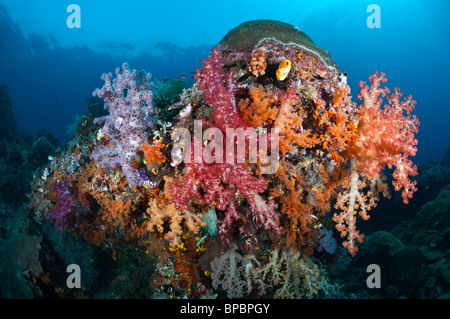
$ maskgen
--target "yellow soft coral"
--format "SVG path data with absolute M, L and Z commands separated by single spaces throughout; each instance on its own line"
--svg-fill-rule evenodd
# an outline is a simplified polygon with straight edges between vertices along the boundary
M 183 221 L 186 229 L 193 234 L 197 234 L 202 226 L 206 224 L 202 219 L 202 214 L 198 214 L 185 210 L 180 210 L 176 209 L 174 204 L 170 204 L 166 205 L 161 197 L 149 200 L 148 207 L 146 213 L 147 218 L 146 227 L 148 231 L 156 231 L 162 234 L 165 233 L 164 237 L 171 247 L 174 248 L 178 247 L 182 242 L 183 229 L 182 225 Z M 165 221 L 169 222 L 170 229 L 168 232 L 163 226 Z

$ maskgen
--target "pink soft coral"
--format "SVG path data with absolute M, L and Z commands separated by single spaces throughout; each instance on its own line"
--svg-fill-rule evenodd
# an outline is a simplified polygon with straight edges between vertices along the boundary
M 216 47 L 212 49 L 212 50 L 208 59 L 203 61 L 203 65 L 202 69 L 197 69 L 197 74 L 194 76 L 198 83 L 200 89 L 204 90 L 203 92 L 203 96 L 206 102 L 216 108 L 212 114 L 216 126 L 226 133 L 226 128 L 243 128 L 247 127 L 237 109 L 234 94 L 233 94 L 236 84 L 236 80 L 233 75 L 233 71 L 231 70 L 225 73 L 222 70 L 225 63 L 222 57 L 222 52 Z
M 362 81 L 358 84 L 361 88 L 357 98 L 365 101 L 359 113 L 359 136 L 355 143 L 359 159 L 358 164 L 364 167 L 369 177 L 373 177 L 381 171 L 386 165 L 390 168 L 395 165 L 396 169 L 393 174 L 395 190 L 403 189 L 402 195 L 405 205 L 417 189 L 416 182 L 411 181 L 408 177 L 417 175 L 417 169 L 408 156 L 415 156 L 417 141 L 414 134 L 418 132 L 419 122 L 415 115 L 410 115 L 416 104 L 410 95 L 399 101 L 403 95 L 399 88 L 395 88 L 393 93 L 388 96 L 390 90 L 386 87 L 380 89 L 380 84 L 387 81 L 384 73 L 375 72 L 369 79 L 372 84 L 370 88 Z M 382 97 L 387 97 L 388 104 L 381 107 L 383 101 Z
M 369 219 L 368 211 L 376 206 L 379 191 L 388 197 L 388 192 L 381 173 L 386 165 L 390 168 L 395 165 L 393 186 L 394 185 L 396 192 L 403 188 L 402 197 L 406 205 L 416 190 L 416 181 L 411 181 L 410 176 L 417 175 L 417 168 L 408 157 L 416 155 L 417 149 L 417 141 L 414 134 L 418 132 L 419 122 L 416 117 L 410 114 L 416 103 L 410 95 L 400 101 L 402 94 L 397 87 L 391 95 L 387 87 L 381 88 L 380 84 L 387 81 L 384 73 L 375 72 L 369 79 L 372 84 L 370 88 L 361 81 L 359 85 L 361 89 L 358 95 L 359 99 L 363 100 L 358 113 L 358 126 L 356 134 L 348 148 L 350 159 L 350 173 L 343 176 L 341 184 L 344 190 L 338 195 L 335 207 L 341 210 L 339 214 L 335 213 L 333 219 L 337 224 L 336 228 L 346 239 L 343 244 L 349 251 L 353 257 L 357 251 L 356 241 L 362 242 L 364 235 L 359 233 L 356 229 L 356 218 L 358 214 L 364 219 Z M 383 97 L 387 97 L 388 103 L 383 106 Z M 364 194 L 363 189 L 369 187 L 368 193 Z

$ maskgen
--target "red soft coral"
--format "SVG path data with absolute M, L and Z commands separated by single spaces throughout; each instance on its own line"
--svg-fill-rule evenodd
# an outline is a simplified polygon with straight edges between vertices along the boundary
M 197 73 L 194 77 L 197 81 L 200 89 L 204 90 L 203 92 L 203 96 L 206 102 L 214 107 L 215 109 L 212 115 L 215 125 L 225 133 L 227 128 L 243 128 L 247 127 L 237 109 L 235 99 L 233 92 L 236 84 L 236 80 L 233 75 L 232 69 L 225 74 L 222 70 L 225 63 L 222 57 L 222 52 L 216 47 L 212 49 L 212 50 L 208 59 L 203 61 L 203 65 L 202 69 L 197 69 Z
M 193 198 L 197 204 L 204 205 L 212 205 L 216 206 L 218 210 L 225 211 L 224 215 L 219 217 L 218 225 L 219 233 L 224 240 L 230 238 L 233 232 L 233 222 L 244 218 L 259 225 L 263 225 L 264 229 L 272 229 L 278 232 L 282 229 L 279 226 L 278 215 L 275 211 L 276 205 L 273 201 L 266 202 L 259 194 L 267 189 L 266 180 L 262 177 L 258 178 L 254 176 L 252 171 L 243 164 L 239 163 L 222 161 L 220 164 L 216 162 L 209 164 L 202 160 L 202 163 L 194 163 L 192 150 L 201 149 L 203 153 L 205 147 L 194 137 L 190 147 L 187 152 L 187 156 L 191 156 L 191 163 L 186 164 L 186 172 L 182 178 L 177 181 L 170 182 L 171 195 L 172 201 L 179 208 L 189 209 L 190 202 Z M 241 216 L 237 211 L 237 201 L 239 196 L 245 198 L 250 206 L 253 216 Z

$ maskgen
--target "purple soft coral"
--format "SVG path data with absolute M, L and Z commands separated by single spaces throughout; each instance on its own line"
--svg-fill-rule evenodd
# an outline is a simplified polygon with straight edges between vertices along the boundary
M 142 185 L 145 181 L 140 178 L 136 169 L 132 168 L 132 162 L 141 146 L 147 140 L 147 134 L 146 129 L 153 125 L 152 117 L 153 111 L 152 96 L 152 85 L 150 82 L 151 75 L 142 71 L 139 74 L 139 81 L 135 80 L 138 74 L 136 70 L 130 71 L 128 64 L 124 63 L 122 72 L 120 68 L 115 69 L 116 78 L 112 80 L 111 86 L 112 73 L 104 74 L 100 77 L 105 81 L 103 88 L 94 90 L 93 95 L 104 99 L 105 103 L 105 109 L 109 110 L 110 114 L 106 116 L 94 119 L 94 123 L 105 122 L 102 129 L 105 136 L 109 139 L 109 146 L 99 146 L 92 152 L 92 157 L 96 162 L 101 163 L 105 170 L 118 168 L 120 166 L 128 182 L 132 185 Z
M 318 252 L 326 251 L 328 254 L 333 255 L 336 251 L 337 247 L 337 243 L 334 237 L 333 236 L 333 231 L 324 228 L 319 230 L 319 237 L 317 249 Z
M 57 195 L 57 204 L 53 209 L 49 211 L 47 215 L 47 219 L 53 220 L 55 228 L 62 233 L 68 226 L 68 224 L 75 221 L 77 209 L 76 205 L 77 201 L 77 197 L 76 190 L 70 186 L 70 181 L 66 179 L 62 179 L 58 184 L 53 184 L 52 189 Z

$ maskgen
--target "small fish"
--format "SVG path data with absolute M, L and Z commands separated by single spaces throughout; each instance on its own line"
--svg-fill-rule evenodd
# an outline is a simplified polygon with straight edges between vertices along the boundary
M 338 77 L 339 81 L 339 85 L 341 88 L 345 88 L 343 87 L 347 86 L 347 79 L 348 73 L 346 72 L 341 73 Z
M 281 81 L 285 80 L 289 73 L 291 68 L 291 61 L 289 60 L 285 60 L 280 63 L 278 68 L 276 72 L 276 76 L 279 81 Z
M 188 116 L 192 111 L 192 104 L 190 103 L 180 111 L 179 115 L 183 118 Z
M 251 234 L 250 236 L 246 236 L 242 238 L 239 238 L 237 241 L 238 244 L 242 243 L 243 242 L 244 242 L 253 237 Z
M 186 79 L 186 76 L 182 75 L 179 75 L 181 78 Z

